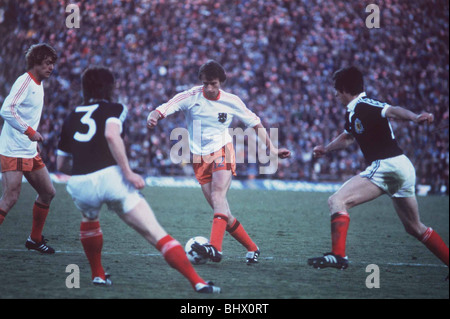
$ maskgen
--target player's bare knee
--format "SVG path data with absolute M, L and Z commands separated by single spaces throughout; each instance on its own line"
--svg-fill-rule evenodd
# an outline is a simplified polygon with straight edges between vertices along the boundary
M 344 203 L 343 200 L 336 194 L 332 194 L 328 199 L 328 204 L 330 212 L 334 212 L 342 210 L 343 205 L 344 207 Z
M 2 198 L 3 205 L 9 208 L 8 209 L 8 210 L 12 208 L 15 205 L 19 198 L 20 193 L 20 189 L 19 191 L 9 191 L 5 192 Z
M 50 204 L 54 197 L 55 197 L 56 193 L 56 191 L 54 187 L 53 187 L 48 190 L 39 194 L 39 199 L 43 202 L 47 204 Z

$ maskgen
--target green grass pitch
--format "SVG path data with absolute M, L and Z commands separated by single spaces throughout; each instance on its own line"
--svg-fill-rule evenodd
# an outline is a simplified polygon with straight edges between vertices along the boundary
M 95 287 L 90 282 L 90 269 L 79 240 L 80 216 L 65 189 L 65 185 L 56 184 L 57 192 L 43 233 L 57 252 L 49 256 L 26 250 L 24 244 L 31 228 L 31 208 L 36 194 L 28 184 L 23 184 L 20 200 L 8 215 L 0 229 L 0 299 L 23 298 L 75 299 L 120 298 L 157 299 L 161 298 L 192 299 L 196 298 L 215 299 L 392 299 L 428 298 L 435 299 L 449 299 L 448 281 L 443 281 L 449 270 L 417 240 L 406 234 L 387 196 L 352 209 L 347 244 L 350 267 L 345 270 L 326 269 L 316 270 L 307 265 L 306 260 L 330 250 L 330 223 L 327 206 L 328 193 L 259 191 L 255 190 L 230 190 L 228 198 L 232 211 L 261 249 L 260 264 L 249 266 L 245 264 L 245 250 L 227 233 L 224 239 L 224 257 L 221 263 L 209 263 L 195 267 L 201 276 L 221 287 L 223 291 L 220 295 L 207 296 L 196 294 L 185 278 L 167 265 L 159 252 L 125 224 L 114 214 L 103 208 L 101 215 L 101 224 L 104 236 L 103 263 L 113 282 L 112 287 Z M 199 189 L 146 187 L 143 191 L 163 227 L 183 245 L 191 237 L 198 235 L 209 237 L 212 213 Z M 449 197 L 418 197 L 422 221 L 437 231 L 448 245 L 449 235 Z M 65 268 L 70 264 L 77 264 L 80 270 L 80 288 L 67 288 L 66 279 L 69 275 Z M 366 279 L 372 273 L 365 270 L 370 263 L 379 266 L 379 288 L 367 288 Z

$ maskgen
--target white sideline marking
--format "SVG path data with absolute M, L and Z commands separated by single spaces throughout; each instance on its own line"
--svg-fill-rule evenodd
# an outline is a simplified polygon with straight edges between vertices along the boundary
M 429 267 L 446 268 L 447 266 L 443 264 L 431 264 L 413 263 L 391 262 L 385 263 L 377 263 L 377 265 L 388 266 L 413 267 Z M 125 254 L 142 257 L 160 257 L 163 256 L 159 253 L 142 253 L 130 252 L 126 253 L 118 252 L 108 252 L 106 251 L 101 253 L 104 255 L 125 255 Z M 277 260 L 277 259 L 289 261 L 298 261 L 293 258 L 289 258 L 269 256 L 264 257 L 260 256 L 259 259 L 262 260 Z M 55 253 L 62 254 L 77 254 L 84 255 L 84 251 L 66 251 L 56 250 Z M 0 247 L 0 251 L 11 252 L 28 252 L 28 249 L 1 249 Z M 359 265 L 368 265 L 374 262 L 367 262 L 359 261 L 355 262 L 349 261 L 350 264 Z M 236 259 L 243 259 L 246 257 L 234 256 L 223 256 L 223 258 Z M 300 258 L 299 262 L 301 263 L 304 261 Z

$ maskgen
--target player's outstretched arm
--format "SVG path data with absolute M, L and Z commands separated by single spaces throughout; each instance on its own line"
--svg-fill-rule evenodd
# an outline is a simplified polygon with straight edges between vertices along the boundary
M 287 158 L 291 155 L 291 153 L 288 149 L 284 148 L 276 148 L 273 144 L 268 135 L 266 130 L 261 123 L 260 123 L 253 127 L 255 129 L 257 136 L 258 134 L 259 139 L 263 141 L 268 149 L 270 150 L 270 153 L 275 155 L 282 159 Z
M 421 114 L 417 114 L 402 107 L 398 106 L 390 106 L 386 111 L 385 115 L 389 118 L 401 120 L 406 120 L 414 122 L 418 124 L 426 123 L 431 124 L 434 120 L 434 116 L 432 113 L 422 112 Z
M 354 142 L 354 139 L 352 135 L 345 132 L 343 132 L 326 146 L 320 145 L 314 147 L 313 152 L 313 156 L 314 158 L 318 158 L 322 157 L 328 153 L 332 151 L 342 149 L 347 147 Z

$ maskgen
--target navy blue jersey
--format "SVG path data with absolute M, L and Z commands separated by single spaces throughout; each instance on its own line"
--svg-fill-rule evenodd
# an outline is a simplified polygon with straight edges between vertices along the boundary
M 110 151 L 105 136 L 106 121 L 115 121 L 121 125 L 125 122 L 127 111 L 126 107 L 118 103 L 112 103 L 105 101 L 100 101 L 95 104 L 77 106 L 70 114 L 65 121 L 62 130 L 58 146 L 58 150 L 71 155 L 73 160 L 72 171 L 72 175 L 81 175 L 90 173 L 117 164 Z M 124 131 L 122 126 L 122 138 Z
M 389 105 L 366 97 L 364 93 L 348 104 L 346 116 L 345 128 L 346 132 L 352 134 L 358 143 L 365 158 L 366 163 L 369 164 L 376 160 L 394 157 L 403 154 L 403 152 L 398 145 L 391 126 L 388 119 L 385 117 L 384 112 Z

